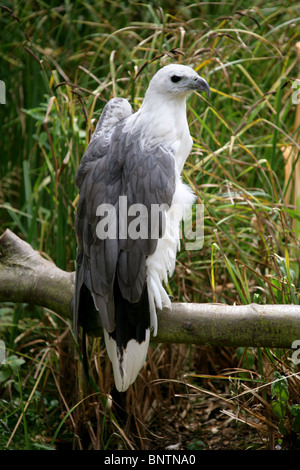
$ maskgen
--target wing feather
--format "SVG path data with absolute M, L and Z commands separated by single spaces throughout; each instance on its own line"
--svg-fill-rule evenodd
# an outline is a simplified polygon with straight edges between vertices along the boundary
M 113 332 L 115 325 L 114 282 L 117 277 L 121 296 L 129 302 L 139 302 L 145 288 L 146 278 L 146 258 L 154 252 L 157 245 L 158 237 L 151 237 L 151 228 L 160 223 L 160 216 L 151 217 L 151 205 L 171 205 L 172 199 L 175 189 L 175 162 L 172 150 L 161 145 L 146 149 L 142 147 L 139 127 L 133 119 L 130 127 L 130 117 L 126 116 L 114 124 L 111 130 L 105 121 L 105 116 L 114 117 L 111 103 L 109 109 L 105 111 L 102 120 L 102 127 L 98 125 L 89 147 L 83 157 L 76 176 L 76 182 L 80 191 L 75 227 L 78 239 L 78 249 L 76 273 L 76 283 L 74 297 L 74 314 L 75 332 L 78 328 L 78 324 L 96 323 L 103 326 L 108 332 Z M 97 236 L 96 229 L 102 217 L 97 215 L 97 208 L 102 204 L 109 204 L 116 210 L 116 222 L 119 223 L 119 196 L 126 196 L 127 202 L 125 209 L 134 204 L 144 204 L 148 212 L 148 233 L 146 238 L 128 239 L 102 239 Z M 94 308 L 90 310 L 83 308 L 80 295 L 84 285 L 92 296 Z M 127 229 L 133 218 L 128 217 Z M 83 296 L 88 293 L 83 288 Z M 110 132 L 110 141 L 106 136 Z

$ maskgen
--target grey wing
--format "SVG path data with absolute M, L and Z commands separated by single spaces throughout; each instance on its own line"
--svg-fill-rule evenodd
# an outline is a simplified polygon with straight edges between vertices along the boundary
M 98 335 L 100 328 L 105 327 L 108 331 L 112 331 L 114 327 L 114 310 L 112 288 L 113 279 L 116 267 L 117 253 L 117 240 L 109 239 L 104 241 L 99 239 L 96 232 L 97 224 L 99 219 L 96 215 L 97 207 L 105 202 L 110 203 L 113 207 L 118 198 L 121 182 L 120 169 L 114 168 L 112 175 L 108 175 L 107 164 L 111 135 L 117 122 L 121 121 L 132 113 L 132 109 L 127 100 L 116 98 L 109 101 L 106 105 L 87 149 L 81 160 L 75 179 L 76 184 L 79 190 L 79 198 L 77 208 L 75 227 L 77 238 L 76 276 L 74 293 L 71 306 L 73 317 L 75 336 L 78 332 L 78 326 L 88 319 L 88 329 Z
M 127 238 L 119 241 L 119 247 L 120 251 L 118 259 L 117 272 L 118 283 L 123 297 L 130 302 L 139 302 L 146 281 L 146 258 L 155 252 L 158 240 L 163 235 L 163 221 L 165 213 L 171 205 L 175 187 L 175 160 L 172 150 L 162 145 L 157 145 L 149 149 L 140 148 L 139 141 L 133 135 L 128 142 L 130 149 L 130 158 L 126 158 L 122 176 L 122 187 L 121 192 L 126 196 L 128 213 L 133 207 L 132 216 L 127 215 Z M 137 225 L 135 220 L 140 222 L 138 227 L 140 234 L 139 238 L 133 240 L 130 228 L 136 229 Z M 162 208 L 159 212 L 158 207 Z
M 128 134 L 123 121 L 114 128 L 108 152 L 103 158 L 86 162 L 76 178 L 80 183 L 80 194 L 76 219 L 76 231 L 78 239 L 78 248 L 74 302 L 74 316 L 75 332 L 79 323 L 93 319 L 95 331 L 102 326 L 109 332 L 113 331 L 115 325 L 114 284 L 117 279 L 122 297 L 132 303 L 139 302 L 146 283 L 146 257 L 154 252 L 159 237 L 130 238 L 130 228 L 133 218 L 129 216 L 126 221 L 127 236 L 122 239 L 117 229 L 117 237 L 105 238 L 97 236 L 97 227 L 101 218 L 97 213 L 97 208 L 105 203 L 114 208 L 115 222 L 119 228 L 120 220 L 124 215 L 124 207 L 120 209 L 120 196 L 125 196 L 126 202 L 125 213 L 133 204 L 142 204 L 147 211 L 148 233 L 150 233 L 152 224 L 158 224 L 157 220 L 153 221 L 151 215 L 151 205 L 171 204 L 175 186 L 174 156 L 170 150 L 159 145 L 147 150 L 140 148 L 138 134 L 134 133 Z
M 117 124 L 132 114 L 133 110 L 130 104 L 126 99 L 120 98 L 113 98 L 107 102 L 102 112 L 88 147 L 81 160 L 75 179 L 76 186 L 80 189 L 85 173 L 86 166 L 108 154 L 112 134 Z
M 110 205 L 114 211 L 114 197 L 109 198 L 104 176 L 105 172 L 105 161 L 107 157 L 103 157 L 100 161 L 95 162 L 86 173 L 81 189 L 78 205 L 75 227 L 77 235 L 78 245 L 76 264 L 75 308 L 77 313 L 76 322 L 87 320 L 88 316 L 93 316 L 94 321 L 98 327 L 102 326 L 108 331 L 112 331 L 114 327 L 113 283 L 118 255 L 118 242 L 116 238 L 100 239 L 97 234 L 97 225 L 99 221 L 97 214 L 98 207 L 105 203 Z M 117 180 L 114 189 L 116 200 L 120 188 L 120 184 Z

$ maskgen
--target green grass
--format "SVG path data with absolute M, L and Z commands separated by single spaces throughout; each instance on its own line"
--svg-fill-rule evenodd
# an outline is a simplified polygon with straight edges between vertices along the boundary
M 295 44 L 298 39 L 300 8 L 295 1 L 271 2 L 251 1 L 246 10 L 243 1 L 198 4 L 191 1 L 147 3 L 104 1 L 27 2 L 6 1 L 0 12 L 0 42 L 1 79 L 6 83 L 7 104 L 0 106 L 1 137 L 0 176 L 0 213 L 1 231 L 8 227 L 54 261 L 62 269 L 73 271 L 76 249 L 74 226 L 77 193 L 74 183 L 74 175 L 105 102 L 113 96 L 126 97 L 138 110 L 150 78 L 161 65 L 175 61 L 192 66 L 209 81 L 212 92 L 210 99 L 194 94 L 188 100 L 188 118 L 194 145 L 184 171 L 184 179 L 190 183 L 205 208 L 205 240 L 201 252 L 181 251 L 169 290 L 176 300 L 189 302 L 260 303 L 299 303 L 299 233 L 294 229 L 299 226 L 300 210 L 284 198 L 287 191 L 282 148 L 292 144 L 299 150 L 294 122 L 296 106 L 292 102 L 292 84 L 298 73 Z M 197 396 L 218 388 L 232 414 L 241 421 L 248 418 L 262 439 L 260 448 L 274 448 L 275 444 L 295 448 L 299 443 L 299 432 L 293 428 L 295 407 L 300 404 L 298 367 L 291 362 L 291 352 L 265 349 L 240 351 L 167 345 L 151 347 L 148 364 L 128 400 L 133 412 L 135 431 L 131 434 L 111 416 L 109 400 L 110 369 L 100 341 L 91 342 L 89 354 L 94 364 L 93 375 L 96 387 L 86 399 L 80 366 L 75 360 L 69 325 L 52 313 L 36 307 L 10 304 L 0 308 L 0 339 L 5 339 L 12 362 L 0 368 L 0 448 L 53 448 L 85 448 L 136 448 L 165 446 L 165 422 L 172 422 L 171 413 L 180 418 L 184 408 L 192 430 L 200 404 Z M 277 373 L 286 375 L 289 392 L 284 398 L 285 414 L 281 416 L 273 402 L 281 399 L 271 386 Z M 227 368 L 234 369 L 238 380 L 216 378 Z M 144 386 L 149 380 L 168 378 L 173 381 Z M 187 432 L 186 447 L 200 438 Z M 194 374 L 187 385 L 182 385 L 183 374 Z M 200 375 L 217 376 L 209 382 Z

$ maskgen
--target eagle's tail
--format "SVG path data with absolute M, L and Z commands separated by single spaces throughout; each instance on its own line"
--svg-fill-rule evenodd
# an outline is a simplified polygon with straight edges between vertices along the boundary
M 112 363 L 116 389 L 121 392 L 126 391 L 130 385 L 134 382 L 146 359 L 150 337 L 150 318 L 147 286 L 145 286 L 143 293 L 139 302 L 135 303 L 131 303 L 122 297 L 117 282 L 115 282 L 114 294 L 115 306 L 115 330 L 110 333 L 104 330 L 104 335 L 107 352 Z

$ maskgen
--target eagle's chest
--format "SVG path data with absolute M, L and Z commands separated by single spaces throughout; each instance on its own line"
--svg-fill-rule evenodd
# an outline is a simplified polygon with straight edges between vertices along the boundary
M 180 174 L 184 166 L 186 160 L 189 155 L 192 148 L 192 141 L 186 116 L 185 106 L 179 106 L 174 108 L 173 112 L 169 114 L 168 123 L 168 129 L 166 133 L 167 138 L 171 145 L 175 158 L 177 170 Z
M 190 134 L 186 116 L 186 108 L 185 101 L 173 99 L 168 101 L 156 102 L 155 100 L 142 109 L 130 118 L 134 121 L 134 127 L 139 131 L 140 137 L 141 147 L 149 148 L 153 148 L 158 145 L 162 145 L 167 148 L 172 149 L 172 152 L 175 157 L 177 171 L 181 173 L 185 162 L 192 148 L 192 139 Z
M 174 152 L 176 164 L 177 169 L 179 173 L 181 173 L 184 166 L 185 162 L 189 155 L 192 148 L 192 139 L 189 132 L 188 128 L 187 126 L 186 132 L 182 133 L 178 139 L 176 139 L 173 145 Z

